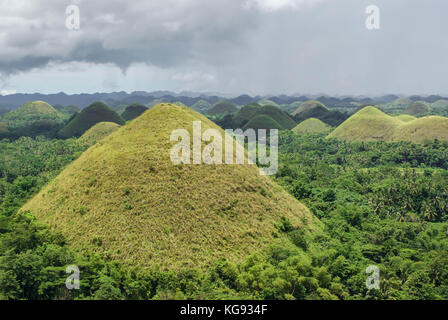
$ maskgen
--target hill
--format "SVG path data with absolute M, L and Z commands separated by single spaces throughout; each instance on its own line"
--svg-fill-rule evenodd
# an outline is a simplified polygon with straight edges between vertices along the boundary
M 432 104 L 432 107 L 436 109 L 448 109 L 448 100 L 442 99 L 440 100 L 438 100 Z
M 412 104 L 413 102 L 410 98 L 402 97 L 400 98 L 398 98 L 391 103 L 391 105 L 396 106 L 407 106 Z
M 252 118 L 251 118 L 243 128 L 243 130 L 250 129 L 258 130 L 259 129 L 276 129 L 280 130 L 285 128 L 281 125 L 271 117 L 267 115 L 263 114 L 259 114 Z
M 262 106 L 274 106 L 278 108 L 280 107 L 277 103 L 271 100 L 269 100 L 265 99 L 267 100 L 262 100 L 258 101 L 258 104 Z
M 112 133 L 113 132 L 120 128 L 120 125 L 112 122 L 101 122 L 96 124 L 84 133 L 79 139 L 89 145 L 92 145 L 101 140 Z
M 296 124 L 294 120 L 285 112 L 274 106 L 269 105 L 263 106 L 257 103 L 250 103 L 242 108 L 233 116 L 232 121 L 232 127 L 234 128 L 273 129 L 271 128 L 285 129 L 289 129 L 293 128 Z M 250 123 L 255 127 L 250 127 L 249 124 Z M 263 127 L 264 124 L 267 127 Z
M 336 126 L 342 123 L 348 116 L 344 113 L 337 110 L 332 110 L 328 109 L 325 105 L 318 101 L 313 100 L 309 100 L 301 104 L 292 114 L 295 121 L 299 123 L 305 120 L 310 118 L 314 118 L 318 119 L 327 124 L 331 126 Z
M 310 118 L 306 120 L 297 125 L 296 127 L 292 129 L 295 133 L 299 134 L 314 133 L 321 133 L 326 132 L 332 128 L 320 120 L 315 118 Z
M 229 102 L 225 101 L 221 101 L 216 104 L 210 109 L 207 112 L 207 114 L 214 115 L 224 114 L 233 113 L 238 111 L 238 109 L 236 106 Z
M 429 116 L 427 117 L 419 118 L 413 121 L 405 123 L 395 130 L 393 135 L 390 140 L 397 141 L 410 141 L 419 143 L 423 143 L 429 141 L 433 141 L 436 139 L 444 141 L 448 141 L 448 118 L 439 116 Z
M 191 109 L 168 104 L 155 106 L 133 121 L 113 133 L 86 151 L 24 206 L 21 210 L 29 210 L 52 229 L 62 233 L 71 247 L 79 251 L 91 250 L 127 265 L 143 268 L 158 265 L 165 269 L 206 268 L 219 259 L 224 258 L 234 261 L 240 261 L 249 253 L 263 249 L 273 240 L 274 225 L 284 216 L 295 226 L 314 228 L 314 219 L 308 209 L 288 194 L 268 177 L 259 175 L 258 167 L 250 165 L 173 165 L 170 159 L 170 150 L 178 142 L 170 142 L 171 131 L 183 128 L 192 135 L 192 121 L 202 121 L 202 131 L 211 128 L 218 129 L 223 135 L 223 130 L 205 117 Z
M 191 106 L 192 109 L 201 113 L 205 113 L 213 106 L 207 101 L 202 99 L 198 101 Z
M 66 126 L 65 126 L 59 131 L 59 135 L 63 138 L 78 137 L 80 136 L 89 129 L 96 124 L 100 122 L 112 122 L 116 123 L 120 125 L 124 125 L 125 123 L 124 119 L 111 109 L 105 104 L 100 102 L 93 103 L 71 119 Z
M 366 107 L 352 116 L 332 132 L 328 137 L 331 138 L 337 138 L 345 140 L 364 141 L 378 140 L 393 141 L 409 141 L 417 143 L 422 143 L 427 141 L 436 139 L 448 141 L 448 118 L 435 116 L 425 117 L 412 120 L 408 118 L 404 121 L 399 117 L 392 117 L 373 107 Z
M 121 115 L 124 120 L 127 121 L 133 120 L 145 112 L 145 111 L 149 109 L 143 105 L 136 103 L 135 103 L 128 106 Z
M 65 116 L 47 103 L 42 101 L 36 101 L 32 102 L 28 102 L 16 110 L 8 112 L 0 117 L 0 121 L 4 122 L 7 128 L 7 133 L 10 137 L 29 136 L 43 135 L 52 134 L 58 130 L 63 124 Z M 2 135 L 7 134 L 4 131 Z
M 18 121 L 31 122 L 38 120 L 46 119 L 51 120 L 56 119 L 60 119 L 63 117 L 61 113 L 47 103 L 42 101 L 36 101 L 32 102 L 29 102 L 25 104 L 17 110 L 11 111 L 1 117 L 6 122 Z
M 405 114 L 416 116 L 424 114 L 430 111 L 430 107 L 424 102 L 422 102 L 418 101 L 413 103 L 406 109 L 402 112 Z
M 308 113 L 313 112 L 320 112 L 329 111 L 329 110 L 325 105 L 318 101 L 314 100 L 310 100 L 305 102 L 304 102 L 292 113 L 293 117 L 306 112 Z

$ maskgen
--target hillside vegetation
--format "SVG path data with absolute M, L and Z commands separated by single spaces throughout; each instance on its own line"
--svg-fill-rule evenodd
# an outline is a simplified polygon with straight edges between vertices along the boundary
M 100 122 L 112 122 L 116 123 L 120 125 L 124 125 L 125 123 L 124 119 L 114 111 L 105 104 L 101 102 L 95 102 L 90 105 L 72 118 L 65 127 L 62 128 L 59 132 L 60 137 L 64 138 L 77 137 L 81 136 L 85 132 L 89 129 L 96 124 Z
M 291 197 L 269 178 L 261 175 L 255 165 L 173 165 L 170 159 L 170 150 L 175 143 L 169 140 L 172 130 L 184 128 L 192 135 L 192 121 L 202 121 L 202 130 L 213 128 L 223 131 L 209 120 L 191 109 L 168 104 L 156 106 L 90 148 L 71 164 L 32 199 L 22 207 L 22 211 L 29 210 L 52 229 L 63 234 L 72 248 L 79 252 L 91 250 L 130 266 L 148 267 L 156 265 L 173 270 L 191 267 L 202 269 L 222 258 L 232 261 L 241 261 L 248 253 L 260 250 L 272 240 L 276 225 L 283 217 L 296 227 L 301 226 L 310 229 L 314 227 L 313 217 L 307 208 Z
M 120 128 L 120 125 L 117 124 L 112 122 L 101 122 L 96 124 L 84 133 L 79 139 L 81 141 L 91 146 L 104 138 Z
M 25 136 L 34 136 L 42 134 L 48 134 L 60 128 L 64 122 L 65 116 L 47 103 L 42 101 L 35 101 L 33 102 L 28 102 L 18 109 L 7 113 L 0 117 L 0 121 L 4 123 L 8 129 L 7 133 L 12 137 Z
M 331 129 L 332 128 L 320 120 L 315 118 L 310 118 L 306 120 L 297 125 L 296 127 L 292 129 L 295 133 L 299 134 L 316 133 L 322 133 L 327 131 Z
M 145 106 L 137 103 L 135 103 L 128 106 L 121 115 L 124 120 L 128 121 L 132 120 L 136 118 L 142 114 L 149 109 Z
M 366 107 L 355 114 L 334 130 L 328 137 L 346 140 L 363 141 L 381 140 L 388 141 L 408 141 L 420 143 L 436 139 L 444 141 L 448 140 L 448 118 L 437 116 L 431 116 L 412 120 L 406 117 L 403 122 L 403 117 L 393 117 L 373 107 Z
M 322 103 L 314 100 L 310 100 L 303 103 L 291 114 L 296 122 L 302 122 L 305 120 L 312 118 L 316 118 L 331 126 L 336 126 L 340 124 L 348 117 L 343 113 L 337 110 L 331 110 Z
M 224 114 L 233 113 L 238 111 L 238 108 L 234 105 L 231 103 L 227 101 L 221 101 L 216 104 L 210 109 L 207 112 L 207 114 L 214 115 Z
M 406 109 L 402 112 L 405 114 L 416 116 L 422 115 L 430 111 L 431 108 L 425 103 L 423 102 L 414 102 Z

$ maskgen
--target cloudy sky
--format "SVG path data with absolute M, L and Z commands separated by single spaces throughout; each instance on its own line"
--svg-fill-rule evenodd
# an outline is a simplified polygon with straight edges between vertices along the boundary
M 0 93 L 5 94 L 16 92 L 66 93 L 125 91 L 143 90 L 147 91 L 160 90 L 263 94 L 325 93 L 330 94 L 448 94 L 448 1 L 444 0 L 151 0 L 0 0 Z M 366 8 L 375 4 L 380 10 L 380 30 L 366 29 Z M 80 30 L 67 29 L 67 19 L 71 27 L 74 20 L 65 13 L 68 5 L 76 5 L 80 11 Z

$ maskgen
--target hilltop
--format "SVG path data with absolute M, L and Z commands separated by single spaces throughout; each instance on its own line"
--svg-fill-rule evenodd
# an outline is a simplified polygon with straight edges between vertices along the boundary
M 336 126 L 343 122 L 343 121 L 347 119 L 346 115 L 337 110 L 331 110 L 321 102 L 314 100 L 310 100 L 303 103 L 291 114 L 296 122 L 300 123 L 307 119 L 311 118 L 315 118 L 320 120 L 325 123 L 331 126 Z
M 128 121 L 132 120 L 136 118 L 142 114 L 149 109 L 145 106 L 137 103 L 135 103 L 128 106 L 121 115 L 124 120 Z
M 61 113 L 47 103 L 42 101 L 36 101 L 32 102 L 29 102 L 25 104 L 17 110 L 11 111 L 1 117 L 5 121 L 14 121 L 18 120 L 25 121 L 33 121 L 45 119 L 60 119 L 63 117 Z
M 232 127 L 237 128 L 269 129 L 277 128 L 278 129 L 291 129 L 297 124 L 287 113 L 274 106 L 266 105 L 267 106 L 262 106 L 257 103 L 250 103 L 242 108 L 236 113 L 234 115 L 232 119 Z
M 314 133 L 321 133 L 326 132 L 332 128 L 320 120 L 315 118 L 310 118 L 306 120 L 297 125 L 296 127 L 292 129 L 295 133 L 299 134 Z
M 116 123 L 112 122 L 101 122 L 96 124 L 84 133 L 79 139 L 89 145 L 92 145 L 101 140 L 112 133 L 120 128 L 120 125 Z
M 95 102 L 77 114 L 70 120 L 66 126 L 59 131 L 59 135 L 64 138 L 77 137 L 81 136 L 85 132 L 97 123 L 102 122 L 112 122 L 116 123 L 120 125 L 124 125 L 125 123 L 124 119 L 111 109 L 105 104 L 101 102 Z
M 231 103 L 227 101 L 221 101 L 216 104 L 210 109 L 207 112 L 207 114 L 214 115 L 224 114 L 237 112 L 238 110 L 238 108 L 234 105 Z
M 370 106 L 364 108 L 355 114 L 334 130 L 328 137 L 331 138 L 337 138 L 345 140 L 366 141 L 376 140 L 395 141 L 409 141 L 417 143 L 421 143 L 430 140 L 438 139 L 448 141 L 448 118 L 435 116 L 411 119 L 406 116 L 403 121 L 403 116 L 393 117 L 388 115 L 376 108 Z
M 188 268 L 204 269 L 221 258 L 239 262 L 249 253 L 261 250 L 274 240 L 275 225 L 284 215 L 294 226 L 313 229 L 315 220 L 309 210 L 272 181 L 269 177 L 259 175 L 259 169 L 253 165 L 173 165 L 170 159 L 170 150 L 178 142 L 169 142 L 172 130 L 185 129 L 192 135 L 192 121 L 202 121 L 202 131 L 211 128 L 218 129 L 223 135 L 223 130 L 205 117 L 189 108 L 167 104 L 156 106 L 91 147 L 72 163 L 21 209 L 30 211 L 53 230 L 63 234 L 72 248 L 80 252 L 90 250 L 129 266 L 144 268 L 156 265 L 173 270 Z M 281 241 L 283 234 L 276 240 Z
M 300 106 L 293 112 L 292 113 L 293 117 L 301 113 L 308 112 L 313 112 L 311 111 L 318 112 L 329 111 L 329 110 L 325 105 L 318 101 L 314 100 L 310 100 L 300 104 Z

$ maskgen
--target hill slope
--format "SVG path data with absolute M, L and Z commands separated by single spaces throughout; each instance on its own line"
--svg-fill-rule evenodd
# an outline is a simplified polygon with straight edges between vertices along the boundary
M 143 105 L 136 103 L 135 103 L 128 106 L 121 115 L 124 120 L 128 121 L 132 120 L 136 118 L 145 112 L 145 111 L 149 109 Z
M 402 112 L 405 114 L 416 116 L 424 114 L 429 111 L 430 111 L 430 108 L 426 103 L 422 102 L 414 102 L 405 110 Z
M 64 138 L 77 137 L 81 136 L 85 132 L 97 123 L 102 122 L 112 122 L 116 123 L 120 125 L 124 125 L 125 123 L 124 119 L 111 109 L 105 104 L 101 102 L 95 102 L 83 110 L 78 114 L 63 128 L 59 131 L 59 135 Z
M 395 141 L 409 141 L 419 143 L 436 139 L 448 141 L 448 118 L 435 116 L 431 116 L 412 120 L 406 117 L 404 122 L 401 117 L 392 117 L 373 107 L 366 107 L 355 114 L 333 131 L 328 137 L 331 138 L 337 138 L 345 140 L 366 141 L 376 140 Z
M 323 109 L 324 110 L 329 111 L 329 110 L 325 105 L 318 101 L 314 100 L 310 100 L 305 102 L 304 102 L 291 114 L 294 116 L 304 112 L 309 112 L 313 110 L 319 110 L 321 113 Z
M 310 118 L 306 120 L 297 125 L 296 127 L 292 129 L 295 133 L 299 134 L 312 133 L 320 133 L 328 131 L 331 127 L 326 124 L 320 120 L 315 118 Z
M 33 102 L 28 102 L 18 109 L 10 112 L 2 116 L 2 118 L 5 122 L 9 122 L 18 120 L 22 121 L 29 122 L 46 119 L 50 120 L 59 119 L 63 118 L 63 115 L 50 105 L 48 103 L 41 101 L 35 101 Z
M 96 124 L 84 133 L 79 139 L 88 144 L 88 145 L 92 145 L 101 140 L 112 133 L 120 128 L 120 125 L 117 124 L 112 122 L 101 122 Z
M 259 169 L 252 165 L 173 165 L 170 159 L 170 151 L 175 142 L 169 142 L 172 130 L 184 128 L 192 135 L 192 121 L 202 121 L 202 130 L 213 128 L 223 131 L 205 117 L 189 108 L 170 105 L 158 105 L 147 111 L 143 115 L 121 128 L 90 148 L 71 164 L 21 209 L 29 210 L 54 230 L 62 232 L 75 250 L 81 251 L 87 248 L 132 266 L 145 267 L 157 264 L 165 268 L 177 269 L 188 268 L 205 268 L 222 257 L 238 262 L 249 253 L 264 248 L 273 238 L 274 225 L 283 215 L 296 226 L 307 224 L 308 228 L 313 228 L 313 217 L 307 209 L 267 177 L 259 175 Z

